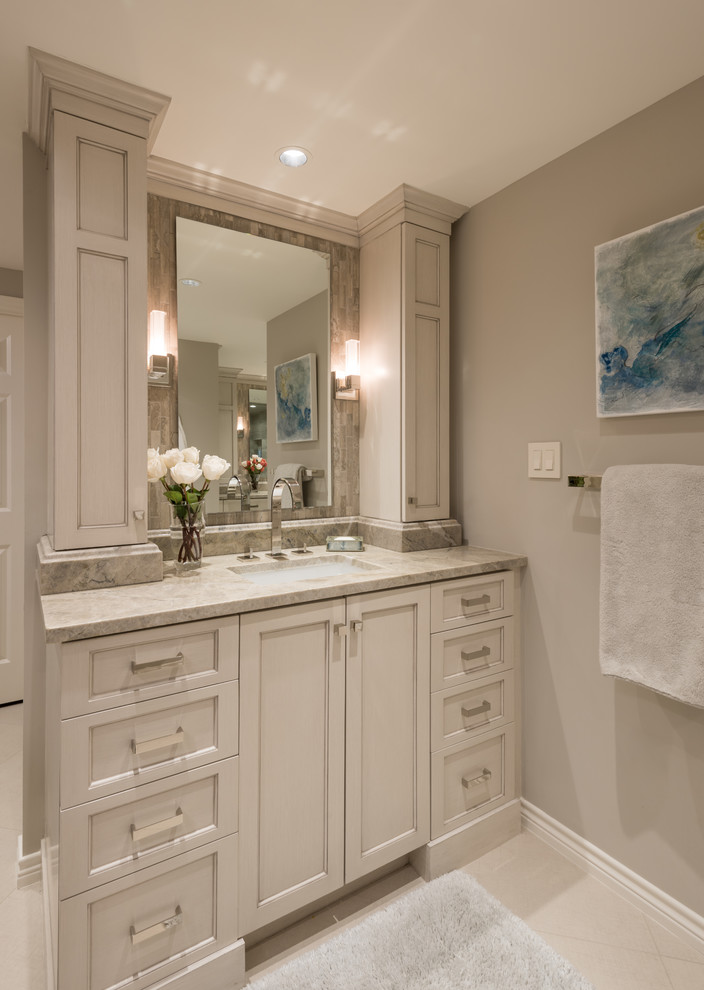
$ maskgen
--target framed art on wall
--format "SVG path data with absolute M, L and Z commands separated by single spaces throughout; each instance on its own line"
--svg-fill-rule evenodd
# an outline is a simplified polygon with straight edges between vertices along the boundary
M 276 366 L 275 371 L 276 431 L 276 443 L 282 443 L 318 440 L 316 356 L 313 352 Z
M 597 415 L 601 417 L 635 415 L 704 409 L 704 206 L 601 245 L 595 249 L 596 327 L 597 349 Z

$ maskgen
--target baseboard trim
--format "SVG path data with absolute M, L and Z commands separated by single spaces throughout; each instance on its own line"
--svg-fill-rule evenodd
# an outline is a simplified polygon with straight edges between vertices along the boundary
M 17 864 L 17 888 L 23 888 L 37 882 L 41 881 L 42 875 L 42 858 L 41 849 L 27 855 L 22 855 L 22 835 L 18 835 L 18 841 Z
M 704 952 L 704 918 L 670 896 L 535 806 L 521 798 L 523 828 L 537 836 L 589 874 L 600 880 L 665 928 L 685 941 L 699 952 Z

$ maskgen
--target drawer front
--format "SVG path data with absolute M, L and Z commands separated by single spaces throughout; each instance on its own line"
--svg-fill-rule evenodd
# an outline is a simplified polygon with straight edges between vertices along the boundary
M 209 766 L 175 775 L 167 781 L 143 785 L 126 794 L 122 793 L 75 807 L 61 812 L 60 831 L 61 860 L 60 864 L 59 895 L 62 899 L 144 868 L 237 831 L 238 783 L 238 758 L 234 757 Z
M 463 684 L 472 679 L 484 677 L 489 673 L 497 674 L 513 666 L 514 654 L 514 619 L 510 618 L 489 621 L 456 630 L 431 635 L 431 690 L 436 691 Z
M 487 732 L 467 743 L 463 743 L 435 753 L 431 756 L 431 837 L 436 838 L 512 799 L 515 795 L 515 741 L 513 724 Z
M 66 644 L 61 649 L 61 716 L 65 718 L 145 700 L 238 678 L 239 616 L 222 619 L 187 623 L 162 628 L 102 637 Z
M 431 585 L 431 631 L 436 632 L 509 614 L 513 612 L 513 571 L 479 575 L 442 582 Z
M 111 990 L 118 987 L 141 990 L 236 941 L 237 921 L 237 836 L 232 836 L 168 862 L 63 901 L 61 905 L 59 928 L 59 986 L 77 990 Z
M 236 755 L 238 750 L 238 682 L 231 682 L 217 687 L 194 690 L 171 698 L 145 702 L 63 721 L 61 725 L 61 807 L 65 808 L 189 769 Z
M 431 696 L 431 750 L 435 751 L 452 745 L 474 735 L 510 722 L 514 720 L 514 684 L 513 671 L 508 671 L 504 676 L 483 678 L 464 686 L 435 693 Z

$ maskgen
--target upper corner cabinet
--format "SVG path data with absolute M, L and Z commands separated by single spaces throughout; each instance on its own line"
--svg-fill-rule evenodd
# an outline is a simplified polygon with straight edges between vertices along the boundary
M 49 533 L 55 551 L 146 543 L 147 484 L 144 455 L 147 414 L 147 155 L 169 102 L 168 98 L 30 48 L 30 137 L 47 157 L 49 218 L 47 226 L 48 266 L 47 306 L 51 343 L 49 395 L 54 427 L 50 442 L 53 496 L 49 506 Z
M 442 200 L 446 217 L 425 216 L 406 201 L 398 223 L 381 222 L 363 236 L 360 254 L 360 337 L 363 366 L 360 442 L 360 514 L 403 523 L 448 518 L 449 514 L 449 241 L 451 224 L 464 210 Z M 409 214 L 429 226 L 408 221 Z

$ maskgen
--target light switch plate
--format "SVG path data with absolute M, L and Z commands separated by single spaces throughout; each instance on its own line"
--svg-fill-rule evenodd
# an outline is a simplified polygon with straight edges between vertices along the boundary
M 561 479 L 561 441 L 550 442 L 528 443 L 528 478 Z

